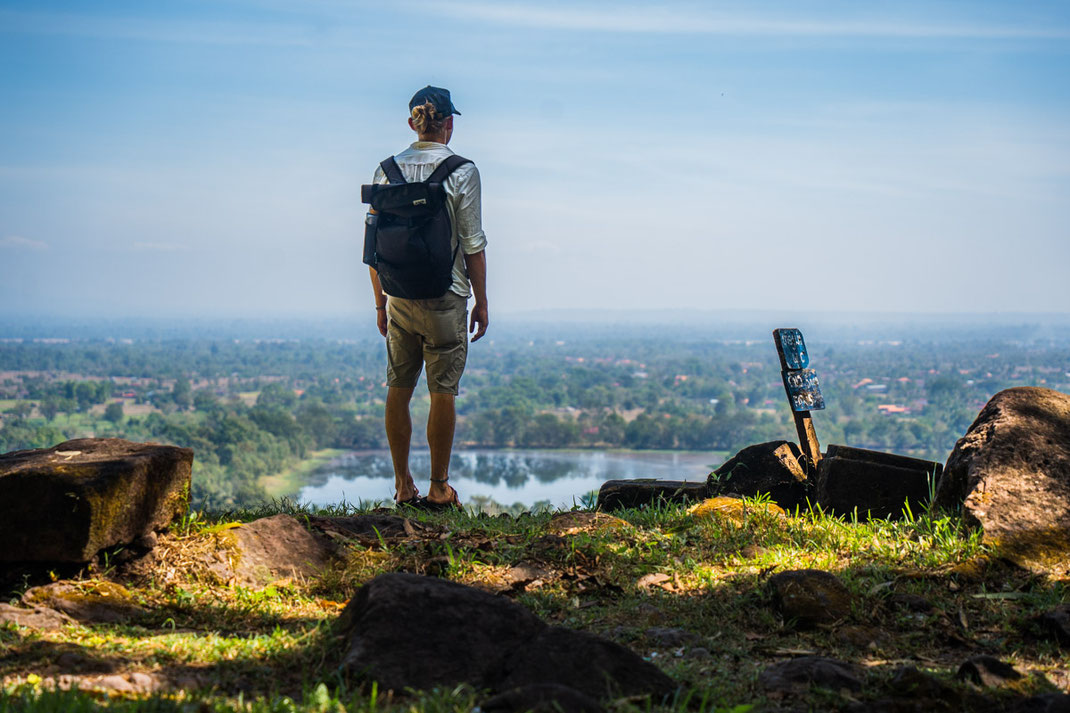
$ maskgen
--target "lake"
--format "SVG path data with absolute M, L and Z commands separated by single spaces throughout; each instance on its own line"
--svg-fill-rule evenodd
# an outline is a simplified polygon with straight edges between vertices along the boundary
M 457 489 L 463 502 L 483 502 L 487 499 L 506 506 L 521 504 L 528 507 L 545 502 L 555 507 L 568 507 L 580 503 L 583 495 L 597 490 L 605 480 L 649 478 L 703 481 L 711 469 L 724 462 L 724 454 L 717 452 L 675 452 L 504 450 L 467 450 L 453 453 L 450 482 Z M 309 474 L 297 497 L 299 501 L 319 505 L 391 500 L 393 493 L 393 471 L 388 451 L 362 451 L 346 453 Z M 428 486 L 429 454 L 425 450 L 412 452 L 411 467 L 418 487 L 425 495 Z

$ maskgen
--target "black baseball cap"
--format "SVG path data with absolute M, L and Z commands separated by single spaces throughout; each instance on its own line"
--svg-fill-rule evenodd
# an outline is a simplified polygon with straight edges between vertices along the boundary
M 434 106 L 437 117 L 445 118 L 454 114 L 460 115 L 461 114 L 454 106 L 452 102 L 449 90 L 429 85 L 415 93 L 409 103 L 410 112 L 415 106 L 424 104 L 429 102 Z

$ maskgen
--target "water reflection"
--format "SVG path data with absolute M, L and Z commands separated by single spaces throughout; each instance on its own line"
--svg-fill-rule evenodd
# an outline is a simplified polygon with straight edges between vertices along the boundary
M 458 489 L 464 501 L 489 499 L 507 505 L 519 503 L 529 506 L 545 501 L 556 507 L 567 507 L 579 502 L 584 495 L 599 488 L 605 480 L 647 478 L 686 480 L 703 480 L 711 468 L 723 462 L 723 453 L 666 452 L 644 453 L 604 451 L 462 451 L 454 454 L 451 463 L 451 484 Z M 316 504 L 333 504 L 345 499 L 350 502 L 391 499 L 393 491 L 393 470 L 388 451 L 365 451 L 345 454 L 309 475 L 298 496 L 301 501 Z M 430 463 L 427 451 L 412 453 L 411 467 L 420 489 L 426 491 Z

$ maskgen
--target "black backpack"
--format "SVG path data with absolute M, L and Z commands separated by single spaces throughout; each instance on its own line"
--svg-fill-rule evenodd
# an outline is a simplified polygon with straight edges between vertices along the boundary
M 389 185 L 362 185 L 362 202 L 370 204 L 377 214 L 369 214 L 366 225 L 363 261 L 377 270 L 382 289 L 388 295 L 409 299 L 424 299 L 444 296 L 452 284 L 452 270 L 457 251 L 451 248 L 452 228 L 446 203 L 445 181 L 455 169 L 471 161 L 458 155 L 451 155 L 441 162 L 424 182 L 408 183 L 392 155 L 380 163 Z

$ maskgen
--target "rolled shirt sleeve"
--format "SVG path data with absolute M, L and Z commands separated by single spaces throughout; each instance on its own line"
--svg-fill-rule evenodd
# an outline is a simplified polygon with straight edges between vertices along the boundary
M 475 254 L 485 249 L 487 242 L 486 236 L 482 228 L 481 215 L 481 183 L 478 168 L 473 164 L 469 163 L 457 169 L 448 182 L 456 181 L 456 185 L 451 187 L 456 198 L 454 203 L 455 231 L 463 254 Z

